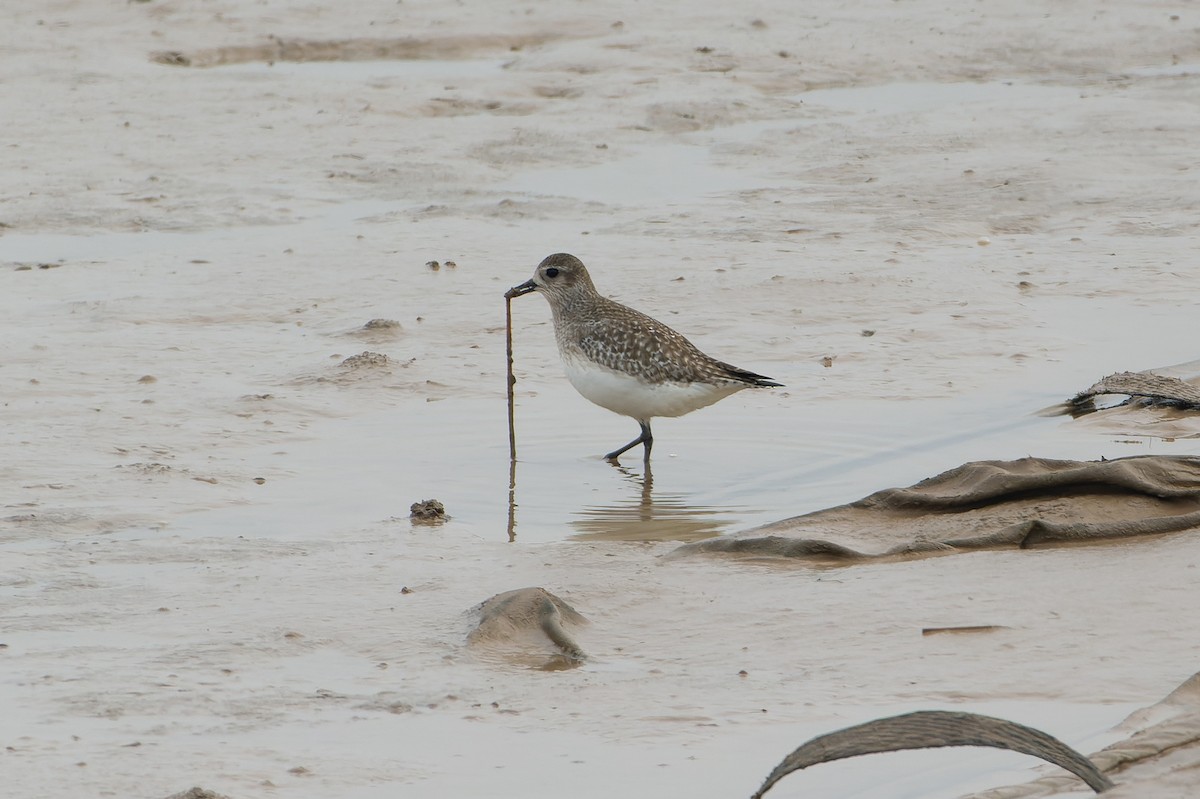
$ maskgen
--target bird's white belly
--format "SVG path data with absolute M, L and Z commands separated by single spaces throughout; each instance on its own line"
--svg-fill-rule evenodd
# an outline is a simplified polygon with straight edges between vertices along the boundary
M 676 417 L 710 405 L 744 387 L 736 385 L 720 385 L 696 382 L 684 383 L 675 382 L 649 383 L 627 374 L 598 365 L 588 359 L 564 357 L 563 362 L 568 379 L 577 391 L 588 400 L 613 412 L 640 420 L 648 420 L 653 417 Z

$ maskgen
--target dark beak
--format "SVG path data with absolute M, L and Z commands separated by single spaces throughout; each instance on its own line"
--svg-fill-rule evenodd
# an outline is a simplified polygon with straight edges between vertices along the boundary
M 511 299 L 537 290 L 538 285 L 531 279 L 523 283 L 509 289 L 504 295 L 506 299 Z

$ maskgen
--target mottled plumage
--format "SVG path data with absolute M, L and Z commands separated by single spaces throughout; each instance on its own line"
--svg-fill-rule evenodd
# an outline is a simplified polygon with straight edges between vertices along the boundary
M 552 310 L 557 344 L 569 379 L 582 396 L 603 407 L 638 421 L 643 433 L 630 444 L 605 456 L 611 460 L 642 442 L 648 462 L 653 439 L 649 423 L 654 416 L 679 416 L 713 403 L 744 388 L 781 386 L 768 378 L 708 357 L 675 330 L 644 314 L 598 294 L 583 263 L 570 254 L 558 253 L 543 259 L 531 280 L 506 292 L 510 298 L 537 290 L 546 296 Z

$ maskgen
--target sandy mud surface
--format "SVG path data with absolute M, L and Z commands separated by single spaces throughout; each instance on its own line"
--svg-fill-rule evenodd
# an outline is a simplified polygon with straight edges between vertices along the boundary
M 1184 533 L 1097 546 L 998 551 L 849 568 L 664 556 L 679 545 L 840 504 L 977 460 L 1200 454 L 1192 422 L 1167 435 L 1138 415 L 1047 418 L 1036 414 L 1112 373 L 1191 364 L 1197 353 L 1200 99 L 1200 12 L 1188 2 L 740 4 L 356 2 L 58 2 L 13 5 L 0 32 L 4 159 L 0 159 L 0 301 L 4 332 L 0 417 L 0 773 L 11 796 L 165 797 L 196 785 L 236 799 L 267 797 L 750 795 L 780 758 L 809 737 L 888 714 L 937 709 L 991 714 L 1042 729 L 1086 753 L 1128 736 L 1116 723 L 1163 698 L 1197 671 L 1199 541 Z M 581 400 L 563 379 L 543 299 L 514 301 L 519 463 L 510 473 L 505 429 L 503 292 L 557 250 L 580 256 L 603 292 L 669 322 L 710 354 L 786 383 L 656 425 L 654 472 L 600 461 L 637 427 Z M 957 797 L 1046 773 L 1017 754 L 966 751 L 897 754 L 824 765 L 789 776 L 771 796 Z M 591 622 L 569 632 L 587 658 L 570 668 L 467 643 L 482 601 L 536 585 Z M 1170 798 L 1192 762 L 1183 757 L 1125 790 L 1144 799 Z M 436 496 L 446 521 L 415 525 L 409 506 Z

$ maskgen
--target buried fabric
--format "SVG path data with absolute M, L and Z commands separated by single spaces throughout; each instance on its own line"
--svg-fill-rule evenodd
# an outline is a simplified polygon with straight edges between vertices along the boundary
M 1129 735 L 1089 755 L 1089 760 L 1117 784 L 1103 795 L 1117 799 L 1178 799 L 1195 796 L 1197 770 L 1200 766 L 1200 672 L 1186 680 L 1169 695 L 1156 704 L 1133 713 L 1113 730 Z M 1029 782 L 985 790 L 960 799 L 1033 799 L 1069 793 L 1078 790 L 1078 782 L 1068 774 L 1051 772 Z
M 1066 771 L 1053 771 L 1028 782 L 988 789 L 961 799 L 1033 799 L 1064 794 L 1078 795 L 1080 779 L 1094 791 L 1118 799 L 1172 799 L 1195 796 L 1195 773 L 1200 761 L 1200 672 L 1191 676 L 1159 703 L 1133 713 L 1114 729 L 1129 735 L 1086 757 L 1044 732 L 1005 720 L 971 713 L 924 711 L 880 719 L 815 737 L 792 752 L 779 763 L 753 797 L 762 797 L 782 778 L 801 769 L 843 758 L 902 750 L 954 746 L 987 746 L 1016 751 L 1044 759 Z
M 977 714 L 941 711 L 919 711 L 913 713 L 876 720 L 814 738 L 792 752 L 775 768 L 751 799 L 760 799 L 786 774 L 818 764 L 855 756 L 912 749 L 963 746 L 988 746 L 1020 752 L 1042 758 L 1073 773 L 1099 794 L 1113 787 L 1112 782 L 1087 758 L 1055 738 L 1041 731 L 1005 720 Z
M 971 462 L 907 488 L 883 490 L 855 502 L 768 524 L 735 537 L 719 538 L 681 546 L 675 553 L 715 552 L 756 556 L 772 556 L 841 563 L 883 558 L 941 554 L 984 548 L 1020 548 L 1200 530 L 1200 457 L 1138 456 L 1115 460 L 1090 462 L 1028 458 L 1019 460 Z
M 1200 437 L 1200 360 L 1187 363 L 1138 372 L 1122 372 L 1108 375 L 1064 402 L 1041 410 L 1038 415 L 1047 416 L 1071 415 L 1079 425 L 1098 433 L 1172 439 Z M 1114 399 L 1125 396 L 1124 401 L 1113 404 Z

